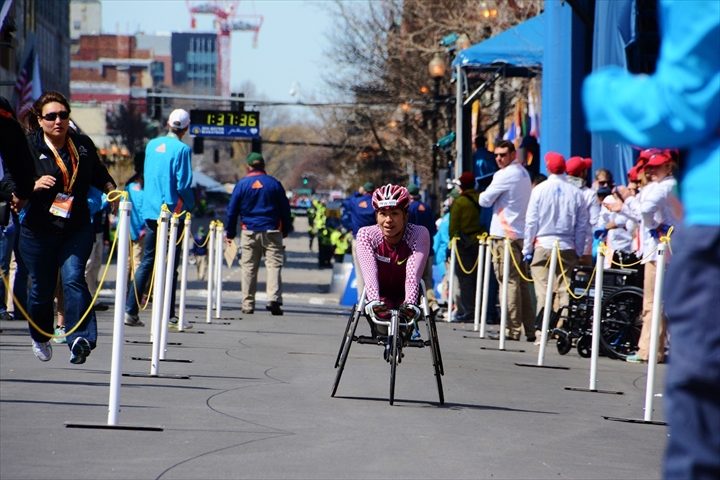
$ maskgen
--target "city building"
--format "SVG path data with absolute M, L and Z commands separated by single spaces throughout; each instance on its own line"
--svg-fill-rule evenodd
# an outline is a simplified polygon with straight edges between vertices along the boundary
M 70 3 L 70 37 L 73 47 L 79 43 L 80 36 L 85 35 L 97 35 L 102 33 L 102 6 L 100 0 L 72 0 Z
M 172 83 L 176 89 L 185 93 L 215 95 L 216 91 L 216 78 L 218 63 L 217 35 L 213 33 L 173 33 L 171 42 L 172 68 Z

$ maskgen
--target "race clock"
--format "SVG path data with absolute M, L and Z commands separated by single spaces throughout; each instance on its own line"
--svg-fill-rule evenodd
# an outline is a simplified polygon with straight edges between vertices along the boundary
M 190 110 L 190 134 L 195 136 L 210 137 L 221 137 L 254 138 L 260 137 L 260 125 L 259 112 L 248 112 L 213 110 Z

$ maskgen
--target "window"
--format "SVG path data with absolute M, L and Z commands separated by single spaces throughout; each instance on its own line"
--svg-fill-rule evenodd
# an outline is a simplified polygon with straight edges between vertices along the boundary
M 74 21 L 73 24 L 73 29 L 76 30 L 80 30 L 81 28 L 81 22 L 79 21 Z

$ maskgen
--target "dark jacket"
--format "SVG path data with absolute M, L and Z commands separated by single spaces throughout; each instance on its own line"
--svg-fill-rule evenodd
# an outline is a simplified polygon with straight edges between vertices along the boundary
M 42 129 L 28 135 L 28 143 L 32 155 L 35 160 L 35 179 L 51 174 L 56 180 L 54 187 L 33 192 L 27 204 L 20 215 L 21 225 L 37 233 L 56 233 L 78 230 L 91 222 L 88 204 L 88 191 L 91 185 L 103 192 L 107 183 L 116 184 L 98 157 L 96 148 L 90 137 L 68 132 L 68 136 L 72 139 L 78 152 L 78 173 L 70 194 L 74 197 L 70 218 L 65 219 L 51 214 L 49 210 L 57 194 L 63 192 L 64 186 L 62 173 L 56 162 L 54 155 L 44 141 Z M 72 177 L 72 165 L 67 148 L 63 148 L 58 151 Z
M 35 178 L 32 157 L 25 141 L 25 136 L 22 128 L 13 116 L 9 104 L 6 99 L 0 96 L 0 156 L 3 162 L 5 173 L 0 189 L 11 194 L 15 193 L 19 199 L 28 199 L 32 192 Z
M 292 230 L 292 223 L 289 202 L 282 184 L 263 170 L 250 170 L 246 176 L 236 184 L 228 206 L 226 226 L 227 238 L 234 238 L 237 234 L 238 215 L 242 223 L 242 229 L 257 232 L 264 232 L 272 230 L 280 230 L 285 238 Z

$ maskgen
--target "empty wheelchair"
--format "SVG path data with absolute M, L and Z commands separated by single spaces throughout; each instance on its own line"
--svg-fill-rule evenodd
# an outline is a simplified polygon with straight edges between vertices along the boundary
M 425 294 L 425 286 L 421 281 L 421 303 L 422 317 L 417 321 L 426 323 L 427 340 L 417 339 L 412 339 L 412 334 L 417 326 L 415 322 L 409 319 L 398 310 L 387 310 L 391 317 L 385 320 L 374 315 L 365 314 L 365 291 L 361 296 L 362 300 L 353 307 L 347 322 L 335 364 L 337 371 L 331 396 L 335 397 L 348 357 L 353 342 L 383 346 L 385 349 L 384 358 L 390 365 L 390 376 L 389 403 L 393 406 L 395 394 L 395 382 L 397 367 L 403 360 L 403 349 L 410 347 L 420 348 L 429 347 L 431 354 L 438 392 L 440 405 L 444 403 L 442 380 L 444 373 L 442 361 L 434 315 L 430 312 Z M 355 335 L 362 316 L 368 320 L 371 336 Z
M 637 351 L 642 324 L 642 306 L 643 290 L 637 287 L 639 274 L 637 270 L 612 268 L 604 270 L 600 331 L 600 354 L 615 359 L 623 359 Z M 580 356 L 588 359 L 591 355 L 593 314 L 595 297 L 594 285 L 587 287 L 592 278 L 593 267 L 577 266 L 572 271 L 571 287 L 576 297 L 588 290 L 587 294 L 578 299 L 570 297 L 569 305 L 562 306 L 558 312 L 551 312 L 550 335 L 557 337 L 558 354 L 565 355 L 575 346 Z M 542 310 L 538 316 L 539 321 L 538 330 L 542 323 Z

